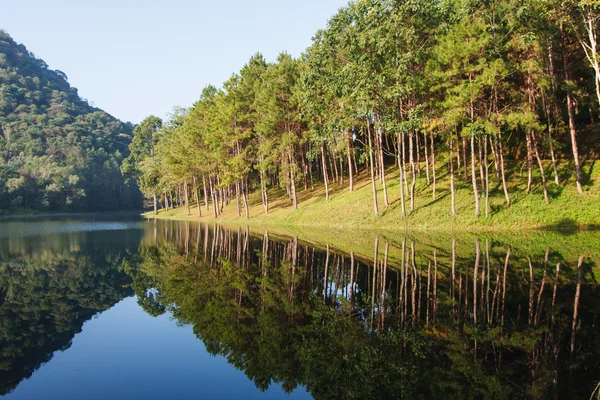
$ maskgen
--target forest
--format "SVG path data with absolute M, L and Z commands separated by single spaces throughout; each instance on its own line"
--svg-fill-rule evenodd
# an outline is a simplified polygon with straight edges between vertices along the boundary
M 126 184 L 125 179 L 120 172 L 120 164 L 129 154 L 128 146 L 131 140 L 133 126 L 129 123 L 123 123 L 105 112 L 92 106 L 78 95 L 77 90 L 69 85 L 66 75 L 61 71 L 51 70 L 43 60 L 37 58 L 22 45 L 18 44 L 5 32 L 0 29 L 0 214 L 22 210 L 69 211 L 100 211 L 141 208 L 142 195 L 135 184 Z
M 593 165 L 598 156 L 598 117 L 600 97 L 600 63 L 598 59 L 596 39 L 600 3 L 595 0 L 550 0 L 442 1 L 355 0 L 339 10 L 328 22 L 326 28 L 315 33 L 309 48 L 297 59 L 284 52 L 270 63 L 258 52 L 220 87 L 205 86 L 198 101 L 188 108 L 176 109 L 167 121 L 151 115 L 135 127 L 129 155 L 120 167 L 126 176 L 135 178 L 146 197 L 154 203 L 154 211 L 184 205 L 189 215 L 195 201 L 200 216 L 203 208 L 217 218 L 228 203 L 235 202 L 238 216 L 249 216 L 249 195 L 259 192 L 264 214 L 270 213 L 274 190 L 284 195 L 291 210 L 298 207 L 298 191 L 312 192 L 317 184 L 325 188 L 313 193 L 327 200 L 335 187 L 352 192 L 358 180 L 369 181 L 372 215 L 379 215 L 394 207 L 404 220 L 414 212 L 419 197 L 442 202 L 448 215 L 457 215 L 456 192 L 469 192 L 469 217 L 484 218 L 494 212 L 490 198 L 498 199 L 501 208 L 511 207 L 517 197 L 533 196 L 540 205 L 551 203 L 572 188 L 575 197 L 593 202 Z

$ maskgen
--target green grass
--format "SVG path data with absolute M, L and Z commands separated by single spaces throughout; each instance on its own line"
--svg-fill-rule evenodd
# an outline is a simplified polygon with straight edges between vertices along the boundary
M 433 201 L 431 185 L 427 185 L 423 167 L 416 186 L 415 210 L 404 220 L 401 213 L 398 168 L 389 168 L 386 175 L 389 207 L 384 207 L 382 185 L 377 181 L 380 217 L 374 216 L 371 186 L 365 170 L 356 178 L 355 189 L 351 194 L 348 190 L 348 179 L 342 184 L 331 184 L 330 201 L 325 201 L 323 184 L 315 185 L 315 191 L 298 189 L 298 210 L 294 210 L 283 189 L 270 189 L 270 211 L 267 216 L 263 210 L 260 193 L 256 192 L 250 195 L 250 218 L 238 217 L 234 200 L 225 208 L 223 213 L 215 220 L 211 211 L 207 212 L 203 207 L 203 217 L 198 217 L 193 207 L 189 217 L 183 207 L 159 212 L 157 218 L 183 220 L 183 219 L 262 226 L 315 227 L 341 229 L 349 228 L 421 231 L 471 231 L 475 232 L 532 229 L 596 229 L 600 224 L 600 170 L 595 161 L 589 161 L 584 164 L 584 195 L 579 195 L 576 190 L 571 164 L 564 162 L 560 164 L 561 186 L 556 186 L 549 175 L 550 205 L 544 203 L 541 181 L 536 169 L 534 176 L 534 185 L 531 194 L 525 194 L 526 170 L 520 165 L 508 165 L 507 174 L 512 203 L 511 207 L 506 207 L 501 186 L 497 184 L 494 172 L 490 167 L 490 214 L 486 218 L 483 195 L 481 199 L 481 216 L 475 219 L 474 212 L 475 207 L 470 177 L 465 181 L 462 168 L 456 175 L 456 216 L 451 216 L 449 182 L 445 167 L 438 164 L 437 175 L 437 198 Z M 546 173 L 551 173 L 551 167 L 547 164 Z M 407 197 L 407 211 L 409 211 L 409 202 Z M 149 218 L 153 213 L 146 213 Z

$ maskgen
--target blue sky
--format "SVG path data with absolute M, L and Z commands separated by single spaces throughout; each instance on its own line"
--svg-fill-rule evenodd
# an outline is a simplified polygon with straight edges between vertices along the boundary
M 120 119 L 136 123 L 151 113 L 164 118 L 175 106 L 190 106 L 199 96 L 202 88 L 210 83 L 219 86 L 233 73 L 238 71 L 254 53 L 261 52 L 268 61 L 274 61 L 282 50 L 298 57 L 310 44 L 311 38 L 317 30 L 325 27 L 328 19 L 341 7 L 347 4 L 347 0 L 256 0 L 252 1 L 234 0 L 174 0 L 168 1 L 146 0 L 18 0 L 3 3 L 0 15 L 0 29 L 4 29 L 18 42 L 23 44 L 52 68 L 66 73 L 72 86 L 77 87 L 81 96 Z

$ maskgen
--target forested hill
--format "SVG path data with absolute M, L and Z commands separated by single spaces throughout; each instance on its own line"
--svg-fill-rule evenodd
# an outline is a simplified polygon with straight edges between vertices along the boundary
M 102 110 L 93 107 L 78 95 L 77 89 L 70 86 L 64 72 L 51 70 L 43 60 L 37 58 L 22 45 L 17 43 L 4 31 L 0 30 L 0 213 L 21 208 L 54 211 L 95 211 L 137 208 L 141 205 L 141 197 L 137 186 L 125 184 L 119 168 L 123 158 L 127 156 L 133 128 L 131 123 L 123 123 Z

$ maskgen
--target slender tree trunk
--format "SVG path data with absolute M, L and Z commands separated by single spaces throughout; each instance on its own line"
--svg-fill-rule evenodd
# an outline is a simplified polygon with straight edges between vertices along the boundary
M 404 180 L 403 184 L 404 188 L 405 197 L 409 197 L 408 182 L 406 167 L 406 149 L 405 136 L 403 132 L 401 135 L 402 141 L 401 139 L 402 149 L 402 165 Z M 402 182 L 401 185 L 402 187 Z
M 381 168 L 381 179 L 383 187 L 383 191 L 384 203 L 385 207 L 389 207 L 389 204 L 387 192 L 387 186 L 385 172 L 385 166 L 384 161 L 383 148 L 382 133 L 380 129 L 378 129 L 379 145 L 379 153 Z
M 401 147 L 401 139 L 402 141 L 401 133 L 397 133 L 398 144 L 398 148 L 397 159 L 399 171 L 399 186 L 401 205 L 402 213 L 402 217 L 406 219 L 406 211 L 405 196 L 403 188 L 404 174 L 404 160 L 402 159 L 400 147 Z
M 581 170 L 577 142 L 577 135 L 575 123 L 575 117 L 573 96 L 571 88 L 567 85 L 567 109 L 568 113 L 569 127 L 572 149 L 576 173 L 576 184 L 578 193 L 582 196 L 583 192 L 581 182 Z M 571 80 L 567 54 L 566 53 L 564 39 L 564 32 L 561 25 L 561 29 L 563 36 L 563 59 L 565 80 L 568 84 Z
M 429 159 L 428 149 L 427 142 L 427 134 L 423 134 L 424 148 L 425 159 L 426 173 L 426 177 L 427 185 L 429 186 L 431 182 L 430 176 Z
M 467 139 L 468 138 L 464 137 L 462 139 L 462 146 L 463 160 L 464 180 L 466 182 L 468 182 L 467 163 L 467 157 L 466 153 L 467 143 Z
M 575 295 L 574 302 L 574 307 L 572 323 L 572 327 L 571 346 L 570 345 L 571 354 L 573 354 L 575 350 L 576 336 L 578 321 L 578 311 L 579 307 L 581 290 L 582 278 L 582 267 L 584 259 L 583 255 L 579 257 L 578 264 L 578 277 Z
M 539 154 L 537 144 L 535 138 L 535 137 L 532 133 L 532 137 L 531 137 L 534 154 L 537 160 L 540 171 L 542 182 L 544 197 L 546 204 L 549 204 L 549 200 L 547 188 L 547 182 L 543 165 L 541 158 Z
M 370 168 L 371 178 L 373 197 L 374 208 L 375 216 L 379 216 L 377 197 L 375 178 L 374 171 L 374 161 L 372 144 L 371 135 L 370 123 L 367 117 L 367 131 L 369 150 L 369 154 Z
M 409 159 L 412 179 L 411 183 L 410 194 L 410 211 L 413 212 L 415 207 L 414 206 L 415 201 L 414 196 L 415 198 L 416 175 L 416 168 L 414 158 L 414 150 L 413 146 L 414 138 L 414 133 L 410 133 L 409 138 Z
M 498 140 L 499 146 L 498 153 L 500 161 L 501 177 L 506 203 L 510 208 L 511 200 L 508 191 L 508 186 L 507 186 L 505 170 L 503 154 L 503 149 L 501 131 L 500 127 L 498 127 Z
M 489 174 L 488 151 L 488 144 L 487 137 L 484 142 L 484 151 L 485 173 L 485 216 L 488 217 L 489 215 Z
M 191 215 L 189 203 L 189 198 L 188 185 L 186 179 L 183 184 L 184 188 L 184 204 L 188 215 Z
M 248 198 L 247 191 L 248 193 L 247 177 L 241 181 L 242 189 L 242 196 L 243 204 L 245 211 L 245 215 L 246 219 L 249 219 L 249 211 Z
M 551 92 L 549 101 L 545 101 L 545 107 L 548 123 L 548 134 L 549 146 L 553 165 L 554 179 L 557 186 L 559 185 L 559 179 L 552 135 L 553 131 L 553 125 L 551 115 L 551 104 L 556 115 L 560 115 L 556 102 L 557 84 L 552 51 L 552 41 L 550 41 L 547 48 L 548 58 L 548 66 L 551 79 Z
M 153 195 L 153 204 L 154 214 L 156 217 L 158 209 L 157 202 L 157 197 L 155 192 Z
M 351 144 L 351 137 L 346 132 L 347 140 L 347 157 L 348 161 L 349 177 L 349 191 L 352 192 L 353 190 L 353 169 L 352 162 L 351 147 L 350 142 Z
M 325 147 L 324 142 L 321 146 L 322 161 L 323 177 L 325 187 L 325 191 L 326 201 L 330 200 L 329 199 L 329 193 L 328 178 L 326 160 L 325 151 Z
M 206 179 L 204 175 L 202 176 L 203 190 L 204 198 L 205 208 L 208 213 L 209 208 L 207 191 L 206 184 Z
M 242 216 L 241 215 L 240 193 L 240 182 L 236 182 L 235 184 L 236 196 L 236 206 L 238 217 Z
M 532 182 L 532 167 L 533 161 L 532 152 L 531 135 L 531 131 L 528 130 L 526 133 L 526 142 L 527 154 L 528 172 L 528 176 L 527 191 L 526 189 L 527 194 L 529 194 L 531 190 Z
M 193 187 L 195 198 L 196 203 L 197 207 L 197 213 L 200 218 L 202 216 L 201 212 L 201 208 L 199 196 L 199 189 L 197 185 L 196 176 L 194 175 L 192 175 L 193 181 Z
M 474 143 L 475 137 L 471 135 L 471 176 L 475 202 L 475 217 L 479 217 L 480 213 L 480 207 L 479 196 L 478 192 L 476 175 L 475 160 L 475 148 Z
M 456 216 L 455 200 L 455 196 L 454 173 L 453 150 L 453 141 L 454 140 L 450 139 L 449 163 L 450 179 L 451 202 L 451 212 L 452 216 Z
M 430 141 L 431 145 L 431 162 L 433 186 L 433 192 L 432 190 L 433 199 L 435 202 L 437 196 L 436 189 L 436 172 L 435 155 L 434 136 L 432 132 L 431 135 Z
M 294 169 L 295 167 L 294 158 L 292 157 L 291 150 L 288 150 L 288 155 L 290 166 L 290 180 L 291 192 L 294 211 L 298 209 L 296 193 L 295 173 Z
M 597 50 L 596 25 L 598 18 L 591 6 L 580 5 L 586 32 L 588 36 L 588 40 L 587 44 L 583 39 L 580 42 L 584 50 L 587 59 L 594 71 L 595 75 L 595 86 L 597 98 L 600 105 L 600 64 L 598 59 Z
M 497 183 L 500 184 L 501 182 L 500 171 L 499 162 L 499 158 L 496 149 L 496 145 L 493 136 L 489 136 L 489 142 L 493 157 L 494 161 L 494 166 L 496 177 Z

